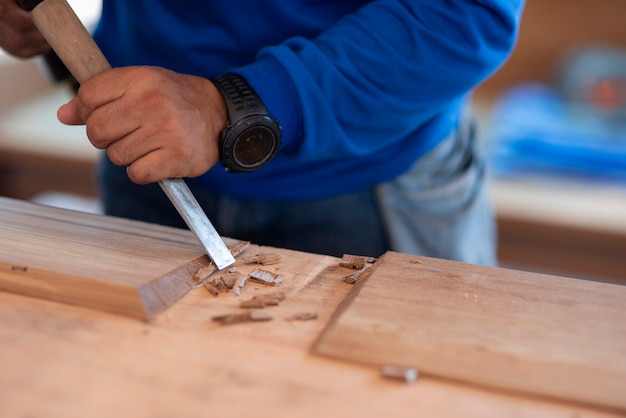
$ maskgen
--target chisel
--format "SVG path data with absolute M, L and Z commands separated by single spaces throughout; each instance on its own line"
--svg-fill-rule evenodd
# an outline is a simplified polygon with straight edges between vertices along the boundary
M 79 84 L 95 75 L 112 68 L 89 33 L 66 0 L 17 0 L 21 7 L 27 10 L 31 10 L 32 21 Z M 166 179 L 158 183 L 162 188 L 188 226 L 195 234 L 211 259 L 220 271 L 236 262 L 231 253 L 182 179 Z

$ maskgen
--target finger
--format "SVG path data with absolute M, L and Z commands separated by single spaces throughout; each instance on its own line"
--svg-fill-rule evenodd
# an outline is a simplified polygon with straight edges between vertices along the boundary
M 105 74 L 112 70 L 108 70 L 103 73 L 95 75 L 82 83 L 75 98 L 67 104 L 63 106 L 59 109 L 58 116 L 65 118 L 61 122 L 69 124 L 84 124 L 95 110 L 122 97 L 124 93 L 124 89 L 120 87 L 120 83 L 116 81 L 114 77 L 110 77 Z M 64 121 L 67 116 L 68 122 Z
M 68 125 L 81 125 L 85 123 L 83 119 L 79 114 L 78 109 L 77 98 L 75 98 L 63 105 L 57 110 L 57 119 L 62 123 Z
M 85 124 L 88 119 L 95 110 L 120 98 L 123 94 L 117 86 L 118 83 L 106 84 L 111 83 L 110 78 L 106 78 L 104 81 L 100 80 L 101 73 L 85 81 L 80 87 L 77 96 L 69 102 L 59 108 L 57 112 L 57 117 L 60 122 L 69 125 L 78 125 Z
M 158 142 L 146 137 L 138 130 L 110 144 L 107 148 L 107 153 L 111 161 L 118 166 L 128 166 L 151 153 L 160 150 Z
M 86 119 L 87 131 L 87 135 L 91 143 L 97 148 L 104 149 L 121 140 L 125 143 L 132 142 L 139 142 L 136 135 L 131 136 L 131 134 L 136 133 L 142 126 L 141 118 L 128 106 L 133 104 L 128 103 L 123 100 L 116 100 L 105 104 L 92 111 Z M 145 136 L 145 129 L 141 131 Z
M 148 154 L 128 165 L 127 170 L 127 174 L 131 181 L 141 185 L 158 182 L 167 178 L 185 177 L 183 171 L 172 164 L 165 151 L 158 149 Z
M 45 53 L 50 50 L 49 46 L 32 21 L 29 13 L 20 9 L 14 1 L 5 1 L 0 1 L 0 46 L 12 55 L 23 58 L 30 57 L 41 53 Z

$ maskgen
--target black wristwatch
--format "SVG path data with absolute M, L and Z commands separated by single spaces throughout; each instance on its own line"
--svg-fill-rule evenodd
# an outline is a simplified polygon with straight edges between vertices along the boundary
M 281 130 L 278 121 L 270 117 L 261 99 L 242 76 L 231 73 L 212 78 L 211 80 L 223 95 L 227 105 L 228 121 L 226 128 L 222 131 L 219 144 L 220 152 L 220 161 L 228 172 L 248 172 L 256 170 L 267 164 L 275 155 L 279 147 Z

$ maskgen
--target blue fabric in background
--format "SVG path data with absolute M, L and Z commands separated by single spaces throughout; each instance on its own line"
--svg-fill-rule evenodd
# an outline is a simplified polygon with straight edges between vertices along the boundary
M 563 99 L 557 90 L 547 85 L 535 84 L 528 84 L 515 87 L 502 96 L 496 104 L 491 115 L 492 123 L 487 140 L 491 170 L 495 176 L 501 176 L 525 178 L 536 178 L 544 176 L 557 176 L 571 178 L 614 182 L 626 187 L 626 123 L 620 124 L 606 120 L 597 114 L 581 111 Z

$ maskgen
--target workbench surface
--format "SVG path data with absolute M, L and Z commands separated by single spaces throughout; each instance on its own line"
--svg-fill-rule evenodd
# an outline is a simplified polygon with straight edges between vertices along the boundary
M 251 245 L 245 254 L 253 255 L 260 251 L 280 253 L 280 264 L 264 267 L 284 275 L 281 289 L 287 297 L 279 306 L 266 308 L 274 320 L 223 326 L 211 320 L 212 316 L 239 311 L 238 302 L 269 289 L 249 282 L 240 297 L 228 292 L 215 297 L 203 287 L 197 287 L 151 322 L 4 292 L 0 292 L 0 413 L 3 418 L 20 417 L 99 417 L 126 416 L 135 418 L 228 416 L 315 417 L 389 416 L 462 417 L 615 417 L 618 413 L 580 405 L 508 393 L 426 376 L 411 384 L 383 378 L 377 369 L 313 355 L 310 350 L 337 307 L 353 287 L 342 280 L 349 271 L 339 266 L 337 258 L 282 249 L 264 248 Z M 302 312 L 316 312 L 319 318 L 309 321 L 288 321 L 287 316 Z M 237 267 L 243 272 L 256 267 L 238 258 Z

